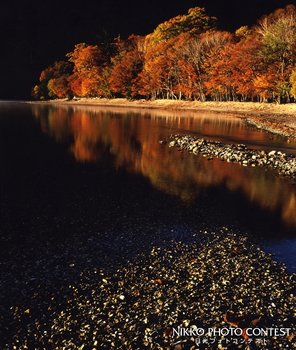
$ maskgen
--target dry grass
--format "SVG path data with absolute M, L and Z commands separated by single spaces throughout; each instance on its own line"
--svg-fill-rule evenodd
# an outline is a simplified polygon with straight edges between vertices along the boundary
M 253 112 L 267 113 L 269 112 L 279 114 L 295 114 L 296 118 L 296 103 L 286 104 L 284 105 L 252 102 L 213 102 L 215 101 L 208 102 L 190 101 L 168 100 L 152 100 L 154 101 L 140 100 L 131 101 L 121 98 L 114 99 L 98 98 L 80 98 L 82 99 L 69 101 L 63 100 L 56 100 L 57 103 L 83 104 L 108 105 L 140 107 L 155 108 L 165 108 L 188 109 L 215 110 L 219 111 L 244 113 Z

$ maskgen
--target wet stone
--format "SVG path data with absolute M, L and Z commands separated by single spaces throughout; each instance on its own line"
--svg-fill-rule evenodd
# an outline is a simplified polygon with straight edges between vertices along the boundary
M 236 144 L 224 144 L 220 142 L 206 140 L 193 136 L 171 135 L 168 141 L 165 142 L 169 143 L 169 147 L 176 147 L 181 151 L 185 151 L 190 152 L 196 155 L 201 155 L 211 161 L 214 157 L 224 161 L 238 163 L 245 167 L 249 166 L 254 167 L 259 166 L 267 167 L 274 170 L 274 171 L 279 174 L 296 180 L 296 156 L 273 150 L 268 152 L 261 150 L 248 149 L 246 145 L 242 144 L 234 145 Z
M 33 315 L 18 307 L 14 307 L 14 317 L 17 324 L 25 324 L 26 332 L 17 327 L 16 332 L 6 348 L 19 350 L 28 349 L 163 349 L 246 349 L 247 345 L 229 345 L 223 337 L 218 335 L 213 337 L 213 343 L 205 345 L 197 345 L 195 336 L 175 334 L 172 330 L 181 327 L 199 329 L 234 327 L 291 328 L 296 327 L 292 316 L 295 309 L 295 276 L 288 273 L 283 265 L 274 261 L 270 255 L 265 253 L 246 236 L 237 234 L 226 228 L 214 231 L 197 232 L 200 241 L 187 244 L 172 240 L 166 247 L 153 246 L 147 253 L 143 253 L 111 272 L 101 268 L 81 272 L 80 281 L 73 282 L 65 294 L 65 302 L 59 306 L 53 295 L 50 304 L 50 317 L 44 322 L 42 315 Z M 267 337 L 265 346 L 254 340 L 253 349 L 293 349 L 293 337 Z

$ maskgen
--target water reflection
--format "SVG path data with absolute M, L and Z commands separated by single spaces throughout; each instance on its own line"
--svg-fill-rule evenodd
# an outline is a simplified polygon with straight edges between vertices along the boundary
M 296 226 L 296 194 L 295 185 L 259 168 L 246 168 L 236 164 L 230 164 L 217 160 L 209 161 L 205 159 L 182 153 L 159 144 L 159 140 L 166 138 L 171 133 L 185 133 L 189 132 L 206 136 L 226 142 L 239 142 L 246 143 L 253 147 L 270 147 L 296 153 L 296 144 L 286 144 L 283 139 L 279 138 L 270 139 L 269 135 L 259 130 L 247 128 L 239 118 L 229 115 L 205 113 L 200 113 L 196 116 L 192 112 L 156 111 L 135 111 L 116 109 L 104 109 L 96 107 L 70 107 L 66 106 L 58 107 L 33 105 L 32 109 L 44 132 L 54 137 L 57 142 L 69 143 L 69 150 L 78 162 L 98 162 L 103 155 L 110 156 L 116 169 L 124 167 L 128 172 L 139 173 L 148 178 L 153 185 L 163 191 L 175 195 L 188 202 L 195 200 L 202 189 L 223 185 L 231 192 L 240 191 L 248 201 L 252 202 L 269 211 L 279 213 L 284 223 L 290 226 Z

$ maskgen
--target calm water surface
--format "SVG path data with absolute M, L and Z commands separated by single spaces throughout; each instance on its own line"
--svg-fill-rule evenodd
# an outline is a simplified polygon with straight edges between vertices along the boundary
M 296 186 L 291 181 L 275 176 L 272 172 L 259 168 L 249 168 L 216 160 L 211 161 L 172 149 L 158 142 L 173 133 L 188 133 L 229 143 L 244 143 L 253 148 L 274 149 L 296 154 L 296 144 L 247 126 L 238 118 L 233 115 L 176 111 L 136 110 L 82 106 L 47 106 L 35 104 L 0 103 L 1 181 L 1 238 L 8 248 L 12 245 L 24 245 L 54 237 L 69 236 L 76 230 L 94 231 L 114 225 L 120 234 L 124 234 L 125 230 L 146 230 L 154 222 L 153 229 L 161 231 L 162 223 L 178 238 L 188 240 L 192 232 L 202 226 L 232 226 L 261 238 L 265 248 L 287 264 L 290 270 L 295 271 L 296 241 Z

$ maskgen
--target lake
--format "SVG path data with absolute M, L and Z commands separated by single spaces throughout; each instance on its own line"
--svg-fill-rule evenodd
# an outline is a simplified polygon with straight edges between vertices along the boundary
M 65 308 L 73 287 L 79 285 L 82 276 L 109 273 L 157 247 L 165 247 L 173 241 L 187 243 L 198 242 L 201 235 L 206 236 L 221 229 L 230 229 L 239 234 L 247 234 L 277 260 L 285 263 L 290 272 L 296 271 L 295 261 L 296 231 L 296 185 L 288 179 L 279 177 L 271 171 L 260 168 L 245 167 L 216 159 L 209 161 L 205 158 L 182 152 L 159 143 L 173 134 L 191 134 L 228 143 L 244 143 L 250 147 L 296 154 L 296 144 L 254 128 L 247 127 L 243 120 L 234 115 L 218 113 L 114 108 L 109 107 L 50 105 L 0 102 L 0 139 L 1 145 L 0 196 L 0 251 L 1 292 L 0 297 L 0 347 L 5 348 L 13 338 L 31 338 L 28 329 L 36 316 L 44 325 L 52 323 L 52 307 L 57 313 Z M 41 346 L 32 333 L 31 346 Z
M 191 134 L 228 143 L 245 143 L 251 148 L 274 149 L 296 154 L 296 143 L 286 143 L 284 138 L 272 135 L 260 130 L 246 126 L 243 120 L 234 115 L 204 112 L 148 110 L 85 106 L 53 106 L 36 104 L 6 103 L 1 102 L 0 107 L 1 156 L 1 206 L 2 238 L 7 246 L 12 243 L 19 246 L 44 243 L 51 237 L 71 237 L 71 231 L 98 231 L 112 228 L 117 219 L 121 234 L 133 228 L 138 231 L 152 229 L 150 219 L 160 224 L 153 227 L 162 235 L 161 230 L 174 232 L 173 237 L 190 239 L 191 232 L 203 225 L 231 225 L 262 238 L 267 250 L 272 251 L 281 260 L 287 263 L 290 269 L 295 269 L 293 258 L 295 251 L 296 207 L 296 187 L 291 181 L 279 177 L 264 169 L 244 167 L 215 159 L 211 161 L 175 150 L 159 143 L 173 133 Z

